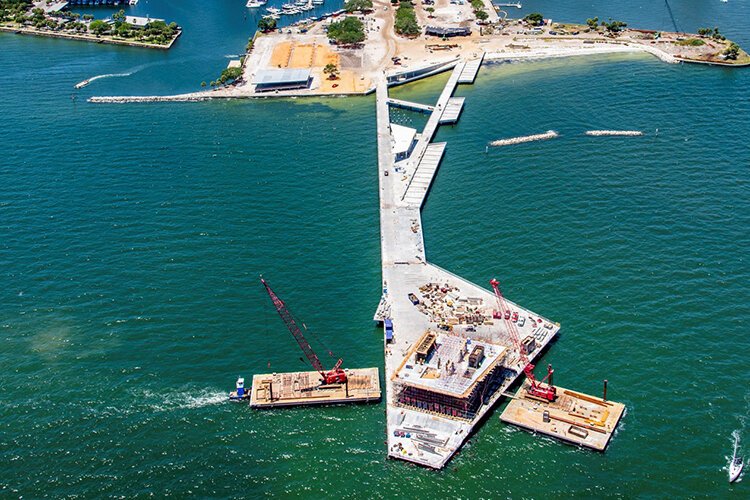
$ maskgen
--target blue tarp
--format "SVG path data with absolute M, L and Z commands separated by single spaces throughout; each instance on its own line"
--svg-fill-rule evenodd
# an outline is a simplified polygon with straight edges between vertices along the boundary
M 385 319 L 384 323 L 385 327 L 385 330 L 386 340 L 389 341 L 393 339 L 393 325 L 391 319 Z

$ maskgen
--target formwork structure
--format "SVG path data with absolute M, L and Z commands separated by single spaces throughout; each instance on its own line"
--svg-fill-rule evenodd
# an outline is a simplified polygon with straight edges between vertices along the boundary
M 487 397 L 492 394 L 499 384 L 501 371 L 507 352 L 506 347 L 486 342 L 482 342 L 447 333 L 438 333 L 427 330 L 404 359 L 402 366 L 395 372 L 392 378 L 395 384 L 395 401 L 400 406 L 468 421 L 474 418 L 479 408 Z

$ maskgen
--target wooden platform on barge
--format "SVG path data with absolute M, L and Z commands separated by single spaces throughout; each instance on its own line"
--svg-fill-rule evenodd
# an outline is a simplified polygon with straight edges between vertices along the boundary
M 526 392 L 526 383 L 517 392 L 500 417 L 502 421 L 570 443 L 599 451 L 605 450 L 626 408 L 623 404 L 557 387 L 558 398 L 552 403 L 528 396 Z
M 381 397 L 379 374 L 378 368 L 346 369 L 348 384 L 333 384 L 324 386 L 320 385 L 320 374 L 314 371 L 308 372 L 295 372 L 253 375 L 250 406 L 256 408 L 270 408 L 292 406 L 357 403 L 378 402 Z

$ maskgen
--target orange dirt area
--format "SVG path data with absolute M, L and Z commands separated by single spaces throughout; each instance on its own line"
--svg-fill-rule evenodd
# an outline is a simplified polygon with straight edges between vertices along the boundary
M 292 42 L 283 42 L 278 44 L 274 47 L 270 62 L 270 68 L 284 68 L 288 67 L 291 55 L 292 49 Z
M 328 79 L 328 75 L 320 74 L 321 82 L 319 91 L 322 92 L 360 93 L 366 91 L 370 86 L 370 80 L 366 78 L 363 80 L 361 75 L 351 71 L 343 70 L 339 73 L 339 78 L 335 80 Z
M 302 44 L 292 41 L 279 43 L 274 47 L 269 64 L 269 68 L 323 68 L 329 63 L 339 66 L 339 55 L 334 52 L 328 47 L 324 45 L 314 44 Z
M 292 48 L 291 58 L 289 59 L 289 68 L 308 68 L 312 67 L 314 54 L 316 51 L 317 45 L 303 44 L 294 44 Z
M 313 64 L 315 67 L 319 67 L 324 68 L 328 63 L 338 66 L 340 61 L 339 55 L 326 46 L 322 46 L 318 45 L 316 51 L 315 51 Z

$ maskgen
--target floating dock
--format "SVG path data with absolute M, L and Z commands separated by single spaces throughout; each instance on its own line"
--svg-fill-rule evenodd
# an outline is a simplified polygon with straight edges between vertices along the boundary
M 296 406 L 377 402 L 381 397 L 379 374 L 378 368 L 365 368 L 346 370 L 348 380 L 347 384 L 332 384 L 324 386 L 320 385 L 321 375 L 317 372 L 295 372 L 253 375 L 250 406 L 254 408 L 270 408 Z
M 454 124 L 457 122 L 464 105 L 465 97 L 451 97 L 448 101 L 439 121 L 440 125 L 447 124 Z
M 551 403 L 528 395 L 526 391 L 527 382 L 518 391 L 500 417 L 501 421 L 573 444 L 600 451 L 605 450 L 626 408 L 623 404 L 557 387 L 557 399 Z

